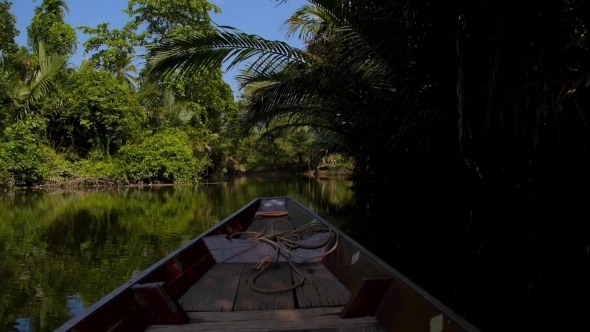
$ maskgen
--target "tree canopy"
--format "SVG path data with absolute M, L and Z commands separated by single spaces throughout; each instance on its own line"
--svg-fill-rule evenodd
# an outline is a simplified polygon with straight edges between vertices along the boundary
M 36 48 L 39 43 L 43 43 L 49 53 L 54 55 L 69 56 L 75 53 L 77 46 L 77 40 L 74 28 L 64 22 L 65 15 L 70 10 L 65 0 L 41 0 L 41 4 L 36 7 L 31 23 L 27 28 L 27 34 L 30 48 Z
M 223 172 L 226 158 L 232 155 L 228 137 L 220 135 L 237 116 L 238 109 L 234 102 L 232 91 L 223 79 L 220 65 L 190 77 L 150 81 L 145 74 L 147 69 L 142 62 L 145 45 L 179 33 L 190 35 L 214 31 L 208 13 L 220 9 L 204 0 L 188 1 L 130 0 L 125 11 L 130 17 L 121 29 L 111 29 L 106 22 L 93 27 L 82 26 L 77 28 L 90 36 L 83 45 L 87 58 L 76 68 L 67 63 L 78 47 L 74 29 L 64 22 L 69 11 L 66 0 L 39 0 L 27 31 L 28 47 L 18 46 L 13 38 L 19 33 L 14 27 L 15 18 L 10 11 L 10 2 L 3 0 L 0 4 L 0 19 L 4 28 L 0 41 L 3 61 L 0 65 L 0 83 L 3 88 L 0 94 L 0 143 L 0 155 L 4 156 L 0 168 L 0 186 L 4 188 L 13 185 L 35 185 L 45 183 L 84 183 L 177 182 L 194 183 L 204 171 Z M 149 155 L 141 154 L 143 149 L 153 149 Z M 164 147 L 169 141 L 173 146 Z M 150 165 L 146 158 L 154 161 Z
M 7 0 L 2 0 L 0 3 L 0 50 L 3 54 L 8 53 L 12 53 L 16 51 L 18 47 L 15 39 L 20 33 L 16 27 L 16 18 L 10 11 L 12 4 L 13 3 Z

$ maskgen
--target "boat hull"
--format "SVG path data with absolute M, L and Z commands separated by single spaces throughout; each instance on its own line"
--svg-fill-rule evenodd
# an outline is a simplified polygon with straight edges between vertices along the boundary
M 177 301 L 214 266 L 218 263 L 206 244 L 205 238 L 222 235 L 229 236 L 237 232 L 245 232 L 255 219 L 256 213 L 261 211 L 261 203 L 276 199 L 283 200 L 291 222 L 296 228 L 315 220 L 329 226 L 328 222 L 291 197 L 256 199 L 139 274 L 57 329 L 58 332 L 75 331 L 143 331 L 154 322 L 154 312 L 163 313 L 157 319 L 164 320 L 169 324 L 186 324 L 189 320 Z M 320 262 L 353 294 L 340 313 L 343 318 L 351 317 L 374 316 L 386 331 L 426 331 L 430 332 L 479 331 L 476 328 L 432 296 L 342 232 L 336 230 L 339 239 L 336 250 L 322 257 Z M 149 310 L 150 301 L 155 305 L 165 303 L 170 310 Z

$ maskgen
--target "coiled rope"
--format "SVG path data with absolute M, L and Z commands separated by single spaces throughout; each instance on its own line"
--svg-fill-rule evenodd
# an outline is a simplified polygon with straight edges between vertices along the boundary
M 270 222 L 259 232 L 253 232 L 249 231 L 233 233 L 232 238 L 243 234 L 248 235 L 252 235 L 251 240 L 256 240 L 270 245 L 275 248 L 275 252 L 272 257 L 268 256 L 257 263 L 253 269 L 261 270 L 255 275 L 250 284 L 253 290 L 263 293 L 270 293 L 281 292 L 295 289 L 303 284 L 305 279 L 303 274 L 293 263 L 291 257 L 294 256 L 310 260 L 318 259 L 331 253 L 336 250 L 339 242 L 339 236 L 331 227 L 315 220 L 296 229 L 288 219 L 284 218 L 280 218 Z M 298 276 L 299 281 L 295 284 L 291 286 L 278 289 L 261 289 L 254 284 L 256 280 L 274 260 L 278 260 L 282 250 L 286 254 L 289 264 Z M 335 243 L 329 250 L 315 257 L 310 257 L 293 252 L 298 248 L 309 249 L 318 249 L 327 245 L 332 238 L 332 234 L 335 234 Z M 302 242 L 302 237 L 307 234 L 314 233 L 327 233 L 329 234 L 324 242 L 319 244 L 307 244 Z M 280 222 L 285 223 L 292 229 L 290 230 L 272 234 L 266 234 L 266 229 L 270 226 Z

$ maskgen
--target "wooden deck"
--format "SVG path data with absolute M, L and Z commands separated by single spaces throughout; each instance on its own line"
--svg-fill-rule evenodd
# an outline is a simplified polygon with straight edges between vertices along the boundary
M 189 324 L 172 326 L 156 325 L 149 327 L 147 331 L 325 331 L 382 331 L 374 317 L 344 319 L 340 317 L 340 312 L 352 295 L 322 263 L 301 263 L 295 265 L 305 276 L 305 284 L 295 289 L 277 293 L 261 293 L 252 289 L 250 284 L 258 271 L 253 269 L 255 263 L 219 263 L 214 266 L 194 285 L 183 295 L 179 302 L 190 318 Z M 288 263 L 281 262 L 271 264 L 256 281 L 256 285 L 263 289 L 276 289 L 293 285 L 297 276 Z M 260 231 L 271 219 L 257 219 L 249 226 L 248 231 Z M 267 228 L 267 232 L 277 232 L 286 230 L 285 225 L 277 224 Z
M 477 328 L 470 324 L 411 281 L 292 197 L 257 198 L 134 277 L 59 327 L 55 332 L 86 332 L 193 331 L 317 331 L 331 332 L 360 331 L 419 331 L 480 332 Z M 286 215 L 301 236 L 301 246 L 293 251 L 292 262 L 296 264 L 294 270 L 286 263 L 290 260 L 282 255 L 278 263 L 264 271 L 268 275 L 256 280 L 256 286 L 274 288 L 290 285 L 301 276 L 295 270 L 305 275 L 305 284 L 292 290 L 272 295 L 252 291 L 253 265 L 275 254 L 275 243 L 264 243 L 245 236 L 236 238 L 238 232 L 261 230 L 270 219 L 257 220 L 256 216 Z M 289 229 L 289 224 L 276 224 L 267 229 L 268 233 Z
M 188 332 L 194 332 L 207 331 L 211 332 L 232 331 L 239 331 L 248 332 L 259 331 L 276 332 L 283 331 L 300 332 L 304 331 L 329 332 L 380 332 L 385 331 L 377 325 L 377 318 L 371 317 L 348 319 L 341 318 L 339 314 L 342 307 L 334 307 L 330 308 L 294 309 L 279 310 L 251 311 L 209 312 L 193 312 L 188 314 L 191 320 L 188 325 L 158 325 L 150 326 L 146 331 L 161 332 L 173 331 Z

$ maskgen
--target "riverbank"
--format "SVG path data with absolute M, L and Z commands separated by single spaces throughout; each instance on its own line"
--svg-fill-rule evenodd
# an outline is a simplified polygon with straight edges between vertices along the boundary
M 179 187 L 186 187 L 202 185 L 212 185 L 228 183 L 235 181 L 239 182 L 243 179 L 247 179 L 263 181 L 274 179 L 290 179 L 302 177 L 311 179 L 326 180 L 348 180 L 349 174 L 325 171 L 314 171 L 302 173 L 294 173 L 281 170 L 275 171 L 257 171 L 247 172 L 242 175 L 206 178 L 201 179 L 199 182 L 191 184 L 177 183 L 126 183 L 89 178 L 80 178 L 59 182 L 54 182 L 31 186 L 14 186 L 10 188 L 3 188 L 3 192 L 30 190 L 55 191 L 74 191 L 136 188 Z
M 289 177 L 295 175 L 299 175 L 312 178 L 333 179 L 348 179 L 352 174 L 352 164 L 348 163 L 338 163 L 334 164 L 321 164 L 311 170 L 308 165 L 294 165 L 286 167 L 276 168 L 264 168 L 260 167 L 255 169 L 245 171 L 243 174 L 250 176 L 273 177 Z
M 10 185 L 0 186 L 0 190 L 6 192 L 12 190 L 38 189 L 51 190 L 81 190 L 87 188 L 122 188 L 196 185 L 201 183 L 216 182 L 222 182 L 233 179 L 243 177 L 266 179 L 272 178 L 285 179 L 302 176 L 307 178 L 348 180 L 350 178 L 352 165 L 344 163 L 318 165 L 315 169 L 309 170 L 308 165 L 293 165 L 281 167 L 259 167 L 229 174 L 206 176 L 186 176 L 187 172 L 183 172 L 181 180 L 190 179 L 186 181 L 176 181 L 175 173 L 168 172 L 169 176 L 164 176 L 165 172 L 156 169 L 143 171 L 152 175 L 143 177 L 136 174 L 124 172 L 121 168 L 117 169 L 115 161 L 106 162 L 100 161 L 93 163 L 86 161 L 77 165 L 69 163 L 59 172 L 53 170 L 50 176 L 46 176 L 43 183 L 28 186 L 23 184 L 17 185 L 14 181 L 6 182 Z M 67 168 L 67 172 L 62 171 Z

